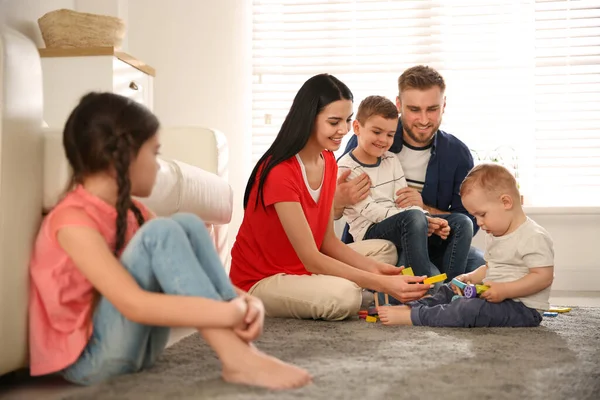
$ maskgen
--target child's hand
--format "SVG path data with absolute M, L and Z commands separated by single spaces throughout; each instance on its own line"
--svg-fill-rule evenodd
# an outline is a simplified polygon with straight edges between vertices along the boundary
M 449 236 L 450 232 L 450 226 L 447 225 L 447 226 L 441 228 L 435 231 L 434 233 L 444 240 Z
M 243 340 L 247 342 L 251 342 L 257 339 L 263 333 L 264 319 L 264 306 L 261 300 L 251 295 L 246 295 L 243 297 L 247 305 L 247 312 L 244 317 L 243 324 L 240 326 L 234 329 L 235 333 Z
M 481 293 L 480 297 L 490 302 L 495 303 L 499 303 L 505 300 L 507 297 L 505 294 L 506 283 L 499 283 L 488 281 L 484 284 L 490 287 L 485 292 Z
M 450 232 L 450 228 L 448 224 L 448 221 L 442 218 L 432 217 L 427 217 L 428 223 L 428 236 L 435 234 L 439 236 L 443 239 L 447 238 Z
M 248 312 L 248 305 L 244 298 L 238 297 L 224 304 L 224 305 L 228 307 L 228 312 L 223 316 L 230 318 L 230 326 L 235 328 L 244 325 L 244 318 Z
M 470 280 L 469 274 L 463 274 L 453 278 L 455 279 L 465 283 L 471 283 Z M 452 283 L 451 282 L 450 286 L 453 291 L 456 295 L 463 296 L 462 290 L 458 287 Z

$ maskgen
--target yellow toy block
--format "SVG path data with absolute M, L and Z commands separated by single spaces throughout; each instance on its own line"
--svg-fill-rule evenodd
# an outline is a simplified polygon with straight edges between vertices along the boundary
M 433 276 L 428 278 L 423 281 L 424 284 L 433 284 L 439 282 L 445 281 L 447 279 L 447 275 L 444 273 L 439 275 Z
M 476 284 L 476 292 L 478 295 L 484 292 L 489 289 L 489 286 L 484 285 Z
M 377 317 L 373 316 L 367 316 L 365 320 L 367 321 L 365 322 L 370 322 L 372 323 L 377 322 Z
M 409 268 L 405 268 L 401 271 L 402 275 L 414 276 L 414 273 L 411 267 L 407 267 Z
M 566 313 L 572 310 L 571 309 L 570 307 L 561 307 L 551 306 L 549 310 L 549 312 Z

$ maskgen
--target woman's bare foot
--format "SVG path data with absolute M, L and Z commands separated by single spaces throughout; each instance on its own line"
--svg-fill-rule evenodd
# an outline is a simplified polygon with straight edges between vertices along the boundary
M 296 388 L 304 386 L 310 383 L 312 379 L 309 373 L 305 370 L 290 364 L 288 364 L 261 352 L 253 346 L 247 346 L 248 351 L 238 355 L 236 362 L 223 366 L 222 376 L 225 381 L 232 383 L 243 384 L 262 387 L 274 390 L 279 390 Z
M 381 321 L 385 325 L 412 325 L 411 317 L 410 316 L 411 310 L 409 306 L 382 306 L 377 309 L 379 317 Z

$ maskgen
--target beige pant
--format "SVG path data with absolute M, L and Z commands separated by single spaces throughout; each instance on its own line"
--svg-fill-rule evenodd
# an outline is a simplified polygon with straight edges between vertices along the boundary
M 362 300 L 362 289 L 353 282 L 343 278 L 327 275 L 298 275 L 278 274 L 259 281 L 250 289 L 249 293 L 263 300 L 267 316 L 306 319 L 342 320 L 359 312 Z M 395 265 L 397 260 L 396 248 L 392 243 L 382 240 L 369 240 L 355 243 L 350 245 L 354 250 L 366 256 L 375 258 L 379 261 Z

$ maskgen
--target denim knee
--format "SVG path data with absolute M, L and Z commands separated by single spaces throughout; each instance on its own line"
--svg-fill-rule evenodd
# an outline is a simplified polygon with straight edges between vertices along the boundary
M 186 212 L 178 212 L 180 213 L 173 214 L 170 218 L 185 226 L 201 226 L 205 228 L 205 223 L 200 217 L 195 214 Z
M 403 216 L 401 218 L 397 218 L 398 225 L 411 225 L 411 230 L 416 229 L 422 230 L 426 232 L 428 231 L 428 221 L 426 215 L 422 211 L 418 210 L 407 210 L 397 215 Z
M 452 213 L 448 218 L 448 222 L 452 230 L 456 232 L 461 232 L 470 237 L 472 237 L 474 233 L 473 224 L 469 217 L 464 214 L 460 213 Z
M 147 244 L 147 241 L 149 238 L 154 239 L 157 237 L 174 235 L 178 235 L 182 233 L 182 229 L 180 225 L 174 220 L 170 218 L 162 217 L 157 217 L 145 223 L 144 223 L 135 236 L 139 235 L 143 238 L 143 242 Z

